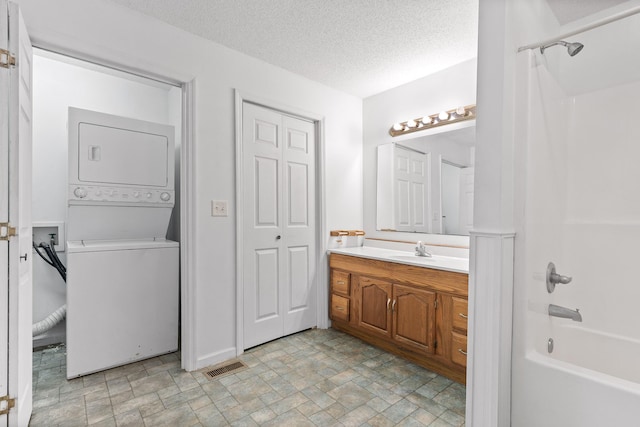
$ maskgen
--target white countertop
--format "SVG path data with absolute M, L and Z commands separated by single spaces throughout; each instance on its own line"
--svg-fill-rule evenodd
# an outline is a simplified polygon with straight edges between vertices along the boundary
M 431 257 L 421 257 L 417 256 L 412 252 L 402 251 L 364 246 L 358 247 L 329 249 L 328 252 L 359 257 L 403 264 L 469 274 L 469 260 L 465 258 L 460 258 L 435 255 Z

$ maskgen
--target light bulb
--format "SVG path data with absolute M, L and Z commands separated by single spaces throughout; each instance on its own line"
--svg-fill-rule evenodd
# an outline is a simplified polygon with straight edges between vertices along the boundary
M 456 114 L 461 117 L 464 117 L 466 115 L 466 111 L 465 107 L 461 106 L 456 109 Z
M 417 126 L 417 122 L 414 120 L 408 120 L 406 124 L 408 128 L 415 128 Z
M 395 123 L 392 128 L 393 128 L 394 131 L 400 131 L 404 129 L 404 126 L 400 123 Z
M 445 111 L 441 111 L 438 116 L 439 120 L 444 121 L 442 120 L 447 120 L 449 117 L 449 113 Z
M 430 125 L 432 122 L 432 118 L 428 116 L 426 116 L 422 118 L 421 121 L 424 125 Z

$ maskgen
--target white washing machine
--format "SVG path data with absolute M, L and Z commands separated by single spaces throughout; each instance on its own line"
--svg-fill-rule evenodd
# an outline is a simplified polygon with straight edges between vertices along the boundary
M 79 109 L 69 108 L 69 176 L 67 245 L 67 378 L 72 378 L 174 351 L 178 349 L 179 243 L 165 239 L 174 203 L 174 127 L 151 123 Z
M 139 240 L 120 240 L 116 241 L 99 241 L 69 242 L 68 250 L 67 337 L 67 377 L 72 378 L 177 350 L 178 344 L 178 256 L 179 248 L 177 242 L 162 240 L 144 242 Z

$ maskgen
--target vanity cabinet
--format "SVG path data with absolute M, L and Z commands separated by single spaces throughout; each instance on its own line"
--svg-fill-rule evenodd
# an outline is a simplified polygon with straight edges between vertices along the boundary
M 453 380 L 464 383 L 466 374 L 466 347 L 468 274 L 446 271 L 369 259 L 334 253 L 330 255 L 330 316 L 332 320 L 332 327 L 355 336 L 374 345 L 401 356 Z

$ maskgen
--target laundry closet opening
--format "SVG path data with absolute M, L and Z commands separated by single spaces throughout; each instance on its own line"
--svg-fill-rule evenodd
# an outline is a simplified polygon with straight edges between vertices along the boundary
M 182 129 L 182 88 L 35 48 L 33 64 L 33 205 L 33 325 L 46 319 L 51 321 L 34 332 L 33 348 L 62 343 L 69 344 L 70 333 L 74 335 L 77 351 L 67 348 L 69 358 L 96 359 L 84 351 L 100 344 L 113 349 L 100 366 L 90 366 L 80 369 L 75 376 L 97 371 L 142 358 L 177 350 L 179 341 L 180 152 Z M 47 247 L 56 254 L 67 274 L 66 284 L 62 273 L 45 260 Z M 65 306 L 69 316 L 59 322 L 50 315 Z M 118 338 L 128 334 L 134 341 L 127 343 Z M 149 337 L 147 342 L 137 342 L 138 337 Z M 168 271 L 159 271 L 168 264 Z

